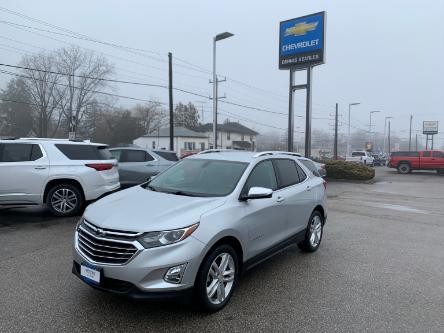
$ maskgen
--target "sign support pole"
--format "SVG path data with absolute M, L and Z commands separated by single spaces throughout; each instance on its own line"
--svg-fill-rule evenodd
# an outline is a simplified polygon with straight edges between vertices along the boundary
M 294 111 L 293 104 L 294 76 L 294 71 L 295 70 L 291 69 L 289 71 L 290 75 L 289 88 L 289 108 L 288 129 L 288 139 L 287 148 L 289 152 L 293 152 L 294 134 Z
M 312 66 L 307 67 L 307 73 L 306 96 L 306 117 L 305 140 L 305 157 L 310 158 L 311 154 L 311 135 L 312 113 L 312 106 L 311 108 L 312 100 L 311 88 L 312 80 Z

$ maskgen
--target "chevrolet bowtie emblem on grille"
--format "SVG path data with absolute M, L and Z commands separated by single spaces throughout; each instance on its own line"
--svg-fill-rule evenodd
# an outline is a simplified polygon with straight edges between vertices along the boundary
M 300 36 L 305 35 L 307 32 L 315 30 L 317 28 L 318 22 L 309 23 L 303 22 L 296 24 L 292 27 L 286 29 L 285 32 L 285 36 L 291 36 L 289 35 Z
M 95 233 L 97 236 L 106 236 L 106 232 L 102 229 L 98 228 L 96 228 Z

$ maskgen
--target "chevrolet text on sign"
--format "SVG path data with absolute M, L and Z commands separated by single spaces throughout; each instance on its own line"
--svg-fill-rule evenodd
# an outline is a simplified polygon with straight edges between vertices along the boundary
M 284 21 L 280 23 L 279 52 L 279 69 L 287 69 L 293 67 L 297 67 L 302 68 L 324 63 L 325 47 L 325 12 L 322 12 Z

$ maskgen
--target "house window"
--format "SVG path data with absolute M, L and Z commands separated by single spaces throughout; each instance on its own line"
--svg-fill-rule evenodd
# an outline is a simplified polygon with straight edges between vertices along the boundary
M 201 151 L 205 150 L 205 144 L 206 143 L 202 142 L 200 144 L 201 148 L 200 146 Z
M 230 135 L 232 133 L 228 132 L 227 133 L 227 140 L 231 140 Z
M 156 147 L 156 142 L 154 141 L 152 141 L 152 149 L 155 149 Z
M 241 137 L 241 141 L 244 141 L 244 134 L 242 134 Z
M 195 142 L 184 142 L 184 150 L 189 151 L 195 150 Z

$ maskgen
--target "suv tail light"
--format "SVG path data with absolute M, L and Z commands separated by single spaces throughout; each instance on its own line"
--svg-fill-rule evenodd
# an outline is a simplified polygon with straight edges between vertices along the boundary
M 112 169 L 114 165 L 111 163 L 94 163 L 92 164 L 85 164 L 85 166 L 95 169 L 97 171 L 103 171 Z

